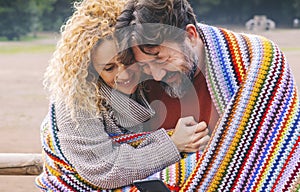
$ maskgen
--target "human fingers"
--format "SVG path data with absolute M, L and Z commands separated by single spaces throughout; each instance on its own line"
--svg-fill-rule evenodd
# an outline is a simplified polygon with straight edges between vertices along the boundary
M 201 139 L 202 138 L 208 135 L 209 135 L 209 129 L 207 128 L 203 130 L 203 131 L 195 133 L 194 134 L 192 138 L 192 141 L 190 142 L 194 143 Z
M 201 150 L 203 150 L 206 146 L 208 143 L 210 139 L 210 137 L 211 136 L 207 135 L 203 137 L 197 141 L 193 143 L 190 143 L 186 145 L 185 146 L 183 150 L 183 152 L 195 152 Z
M 210 139 L 210 137 L 211 136 L 207 135 L 205 136 L 199 140 L 197 144 L 199 145 L 198 149 L 199 147 L 199 150 L 203 150 L 206 146 L 208 143 Z
M 187 117 L 181 118 L 178 121 L 172 136 L 171 137 L 172 140 L 180 152 L 182 152 L 185 148 L 185 146 L 191 142 L 191 139 L 194 133 L 194 127 L 197 124 L 192 116 Z M 192 124 L 193 126 L 191 126 Z
M 185 146 L 185 149 L 190 151 L 194 151 L 194 152 L 205 148 L 205 147 L 208 143 L 210 139 L 210 137 L 211 136 L 207 135 L 198 140 Z
M 201 132 L 207 129 L 207 125 L 206 122 L 203 121 L 199 123 L 195 126 L 195 131 L 194 132 L 196 133 Z
M 198 133 L 194 133 L 188 140 L 189 142 L 184 145 L 183 151 L 186 152 L 195 152 L 199 150 L 201 148 L 205 148 L 201 146 L 206 146 L 206 145 L 208 142 L 210 137 L 209 137 L 208 133 L 209 133 L 208 129 L 206 129 L 203 131 Z
M 188 117 L 183 117 L 178 120 L 178 124 L 185 126 L 192 126 L 197 124 L 197 123 L 194 118 L 193 116 L 186 116 Z

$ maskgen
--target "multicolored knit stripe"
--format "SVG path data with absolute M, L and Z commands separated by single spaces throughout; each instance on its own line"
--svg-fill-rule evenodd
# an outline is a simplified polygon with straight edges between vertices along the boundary
M 111 134 L 109 135 L 114 141 L 119 143 L 121 144 L 126 143 L 131 145 L 135 147 L 136 147 L 142 143 L 143 140 L 144 142 L 145 137 L 150 133 L 148 132 L 141 132 L 143 133 L 127 134 Z
M 300 147 L 299 138 L 300 138 L 299 99 L 297 90 L 285 57 L 275 44 L 262 37 L 247 35 L 236 34 L 229 31 L 204 25 L 200 25 L 207 52 L 207 77 L 211 94 L 220 112 L 224 111 L 222 118 L 217 126 L 210 142 L 201 159 L 197 163 L 196 168 L 180 191 L 295 191 L 299 186 L 300 159 L 298 155 Z
M 184 185 L 191 174 L 195 168 L 196 164 L 202 156 L 202 152 L 198 151 L 197 153 L 190 153 L 184 154 L 184 156 L 179 162 L 172 165 L 159 172 L 152 175 L 147 178 L 148 179 L 157 178 L 162 180 L 168 187 L 170 189 L 173 191 L 179 191 L 183 185 Z
M 89 183 L 79 176 L 75 169 L 64 156 L 60 148 L 59 141 L 57 135 L 58 130 L 56 122 L 55 109 L 54 104 L 50 105 L 49 119 L 47 119 L 42 123 L 41 132 L 44 136 L 41 138 L 47 138 L 42 141 L 43 143 L 43 148 L 44 168 L 45 172 L 39 176 L 36 180 L 36 185 L 41 189 L 45 191 L 92 191 L 98 188 Z
M 130 144 L 132 146 L 136 147 L 142 143 L 145 139 L 147 135 L 151 133 L 152 132 L 140 132 L 142 133 L 125 134 L 109 134 L 110 137 L 116 142 L 121 144 L 124 143 Z M 170 129 L 165 131 L 168 132 L 166 133 L 170 136 L 172 135 L 174 130 Z
M 205 39 L 207 41 L 206 44 L 210 44 L 216 49 L 211 49 L 207 57 L 207 61 L 210 63 L 215 63 L 215 65 L 207 65 L 207 79 L 210 83 L 210 92 L 214 95 L 213 100 L 220 115 L 223 113 L 226 105 L 232 97 L 235 91 L 238 87 L 240 82 L 236 80 L 240 80 L 244 76 L 244 68 L 247 66 L 242 66 L 243 63 L 240 62 L 240 68 L 243 70 L 234 74 L 235 68 L 231 64 L 233 60 L 237 61 L 241 61 L 242 58 L 231 58 L 229 49 L 227 51 L 222 48 L 228 46 L 224 38 L 216 38 L 223 35 L 221 30 L 207 29 L 210 34 L 213 38 Z M 236 51 L 237 47 L 233 47 L 237 45 L 237 39 L 234 39 L 236 43 L 229 46 L 232 51 Z

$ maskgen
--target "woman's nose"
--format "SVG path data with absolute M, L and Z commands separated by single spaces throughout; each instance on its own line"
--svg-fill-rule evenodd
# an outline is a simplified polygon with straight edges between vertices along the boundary
M 120 64 L 118 68 L 118 73 L 117 78 L 120 80 L 124 80 L 125 78 L 125 80 L 129 78 L 130 76 L 130 66 L 128 69 L 125 65 L 121 64 Z

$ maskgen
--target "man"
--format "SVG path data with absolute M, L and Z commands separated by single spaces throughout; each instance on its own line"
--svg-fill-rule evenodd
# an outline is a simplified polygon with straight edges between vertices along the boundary
M 120 47 L 127 42 L 127 46 L 132 46 L 132 52 L 146 74 L 150 75 L 156 81 L 160 81 L 167 95 L 160 96 L 163 92 L 156 82 L 152 82 L 146 87 L 149 91 L 148 96 L 150 100 L 158 100 L 165 105 L 160 104 L 155 107 L 156 112 L 164 111 L 162 115 L 164 119 L 158 121 L 158 126 L 171 125 L 177 117 L 184 115 L 190 111 L 173 110 L 173 107 L 189 105 L 188 109 L 193 109 L 193 104 L 195 100 L 184 99 L 190 96 L 197 97 L 198 103 L 194 104 L 194 108 L 199 108 L 194 112 L 190 112 L 197 119 L 206 119 L 210 125 L 212 133 L 211 139 L 196 167 L 181 189 L 183 191 L 193 190 L 204 191 L 294 191 L 300 187 L 300 159 L 297 154 L 300 150 L 300 109 L 298 92 L 284 55 L 274 43 L 262 37 L 235 33 L 228 30 L 202 24 L 198 24 L 194 13 L 187 0 L 138 0 L 130 2 L 119 18 L 117 26 L 122 31 Z M 177 104 L 173 105 L 173 98 L 178 98 Z M 201 115 L 202 110 L 208 110 Z M 167 116 L 172 113 L 171 117 Z

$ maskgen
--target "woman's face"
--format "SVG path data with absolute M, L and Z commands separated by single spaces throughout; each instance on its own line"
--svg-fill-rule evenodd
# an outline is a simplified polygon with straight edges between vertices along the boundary
M 132 94 L 136 90 L 137 86 L 140 81 L 141 72 L 140 70 L 140 66 L 136 64 L 133 64 L 129 66 L 125 66 L 117 60 L 117 52 L 114 41 L 110 40 L 104 40 L 98 47 L 94 49 L 92 56 L 92 60 L 93 66 L 97 72 L 107 85 L 125 94 Z

